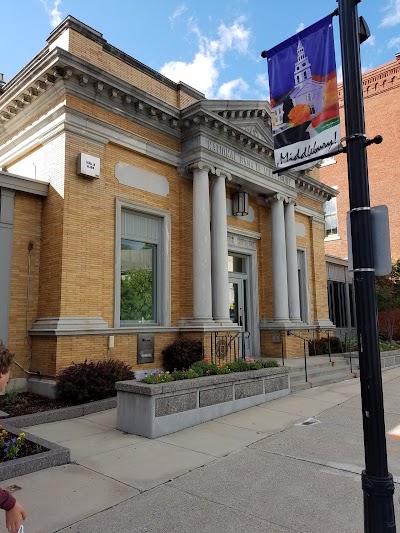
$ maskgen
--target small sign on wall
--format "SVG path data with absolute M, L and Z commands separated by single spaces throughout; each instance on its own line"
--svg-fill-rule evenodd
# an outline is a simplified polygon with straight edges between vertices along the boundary
M 88 154 L 83 153 L 79 153 L 77 163 L 77 174 L 81 176 L 92 178 L 99 178 L 100 174 L 100 158 L 92 156 Z
M 154 362 L 154 334 L 137 334 L 137 363 L 140 364 L 146 363 L 150 363 Z

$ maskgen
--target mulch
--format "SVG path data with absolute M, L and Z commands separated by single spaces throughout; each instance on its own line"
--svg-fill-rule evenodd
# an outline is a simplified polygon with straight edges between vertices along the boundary
M 23 392 L 13 395 L 8 395 L 0 396 L 0 410 L 8 413 L 11 417 L 29 414 L 67 407 L 73 405 L 68 403 L 43 397 L 33 393 L 27 392 Z

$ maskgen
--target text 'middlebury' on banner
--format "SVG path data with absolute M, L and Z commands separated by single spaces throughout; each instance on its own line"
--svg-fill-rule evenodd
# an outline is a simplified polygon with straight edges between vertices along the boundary
M 278 169 L 297 164 L 304 163 L 300 168 L 307 168 L 316 164 L 306 164 L 309 159 L 328 155 L 340 146 L 340 123 L 332 19 L 332 14 L 271 49 L 267 52 L 271 110 L 275 160 Z

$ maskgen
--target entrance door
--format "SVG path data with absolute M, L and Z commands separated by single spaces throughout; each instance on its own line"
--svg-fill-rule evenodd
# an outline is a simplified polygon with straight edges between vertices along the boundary
M 229 274 L 229 294 L 230 316 L 232 322 L 237 323 L 241 328 L 241 334 L 239 340 L 239 354 L 241 357 L 250 356 L 250 346 L 248 329 L 247 296 L 247 275 L 238 276 L 233 274 Z

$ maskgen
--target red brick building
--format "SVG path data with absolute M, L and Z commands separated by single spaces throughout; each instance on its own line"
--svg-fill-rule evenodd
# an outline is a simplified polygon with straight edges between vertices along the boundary
M 378 134 L 383 135 L 383 143 L 379 145 L 371 145 L 368 149 L 368 160 L 371 206 L 388 205 L 389 213 L 392 262 L 400 258 L 400 189 L 397 179 L 400 175 L 400 148 L 399 144 L 400 134 L 400 54 L 396 54 L 395 60 L 363 73 L 363 84 L 366 130 L 367 137 L 371 138 Z M 325 251 L 327 255 L 328 289 L 330 300 L 330 314 L 342 315 L 346 305 L 343 295 L 350 293 L 350 304 L 352 298 L 351 281 L 345 273 L 339 274 L 340 267 L 344 269 L 343 262 L 335 261 L 334 257 L 344 259 L 348 258 L 346 217 L 349 207 L 347 164 L 346 155 L 342 154 L 325 161 L 320 170 L 320 179 L 324 183 L 339 190 L 338 196 L 325 204 L 326 224 Z M 345 129 L 343 93 L 343 86 L 339 84 L 339 97 L 342 131 L 342 136 L 345 137 Z M 340 283 L 344 283 L 350 287 L 343 287 Z M 346 324 L 349 328 L 349 318 Z M 347 320 L 340 320 L 343 324 Z M 347 310 L 350 308 L 347 302 Z

